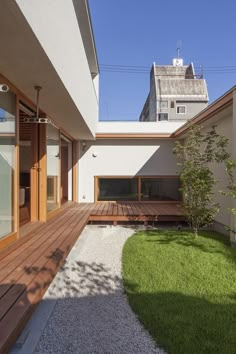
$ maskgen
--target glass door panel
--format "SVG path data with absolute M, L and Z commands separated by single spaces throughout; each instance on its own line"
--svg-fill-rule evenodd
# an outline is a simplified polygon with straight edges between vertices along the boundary
M 63 136 L 61 136 L 61 202 L 62 204 L 68 201 L 68 200 L 72 200 L 72 143 L 70 140 Z
M 46 131 L 47 153 L 47 211 L 49 212 L 56 209 L 60 206 L 59 199 L 60 201 L 60 187 L 59 183 L 60 179 L 59 178 L 60 174 L 59 167 L 60 148 L 59 131 L 57 128 L 48 123 Z
M 15 231 L 14 228 L 14 192 L 15 194 L 14 185 L 15 163 L 15 123 L 16 101 L 16 96 L 11 92 L 1 92 L 0 95 L 0 238 L 1 238 Z

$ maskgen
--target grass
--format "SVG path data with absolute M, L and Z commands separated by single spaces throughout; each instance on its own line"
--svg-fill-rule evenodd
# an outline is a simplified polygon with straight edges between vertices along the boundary
M 134 235 L 126 242 L 123 252 L 123 276 L 125 288 L 129 302 L 134 311 L 160 347 L 164 348 L 169 354 L 192 354 L 213 353 L 228 354 L 236 353 L 236 249 L 231 248 L 227 237 L 214 232 L 201 232 L 196 240 L 190 232 L 164 231 L 140 231 Z

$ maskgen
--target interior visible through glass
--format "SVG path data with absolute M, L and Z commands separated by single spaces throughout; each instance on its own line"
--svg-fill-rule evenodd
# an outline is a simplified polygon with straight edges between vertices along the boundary
M 180 201 L 181 199 L 181 195 L 179 190 L 180 186 L 180 182 L 179 178 L 168 178 L 162 177 L 164 178 L 142 178 L 141 181 L 141 200 L 144 201 Z
M 0 92 L 0 238 L 1 238 L 13 232 L 14 230 L 14 184 L 15 162 L 15 124 L 16 102 L 16 97 L 14 93 L 10 92 Z
M 72 200 L 72 142 L 68 139 L 62 135 L 61 140 L 61 202 L 62 204 L 68 201 L 68 200 Z
M 47 124 L 46 134 L 47 150 L 47 211 L 49 212 L 59 207 L 60 190 L 59 181 L 59 161 L 60 151 L 59 130 L 51 124 Z
M 137 178 L 99 178 L 98 184 L 99 190 L 98 199 L 99 201 L 118 200 L 127 200 L 125 201 L 132 200 L 138 200 L 138 182 Z

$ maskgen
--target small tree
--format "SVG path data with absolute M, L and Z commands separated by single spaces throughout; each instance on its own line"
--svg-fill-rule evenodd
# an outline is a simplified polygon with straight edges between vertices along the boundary
M 184 143 L 177 141 L 174 150 L 178 160 L 178 164 L 181 169 L 180 175 L 181 185 L 181 190 L 183 194 L 183 205 L 184 213 L 194 233 L 195 238 L 198 234 L 199 227 L 210 225 L 219 210 L 219 205 L 213 201 L 213 187 L 217 182 L 210 168 L 210 164 L 215 162 L 218 163 L 225 161 L 229 156 L 226 151 L 226 147 L 228 143 L 228 139 L 223 136 L 218 135 L 216 131 L 216 127 L 212 126 L 209 132 L 202 134 L 200 126 L 192 126 L 189 131 L 188 137 Z
M 226 162 L 226 171 L 228 175 L 228 180 L 227 191 L 223 191 L 222 194 L 230 197 L 234 200 L 236 200 L 236 180 L 235 176 L 236 166 L 236 161 L 231 159 L 228 159 Z M 228 226 L 226 229 L 234 234 L 236 234 L 236 232 L 235 227 Z M 233 215 L 236 215 L 236 208 L 228 208 L 229 212 Z

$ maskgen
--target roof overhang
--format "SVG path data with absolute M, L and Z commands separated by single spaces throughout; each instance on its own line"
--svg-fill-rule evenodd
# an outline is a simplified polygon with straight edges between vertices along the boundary
M 171 134 L 131 134 L 132 133 L 126 134 L 122 134 L 116 133 L 118 134 L 112 133 L 102 134 L 97 133 L 99 134 L 96 134 L 96 139 L 164 139 L 171 138 Z
M 44 19 L 48 16 L 54 16 L 54 19 L 58 21 L 57 14 L 47 13 L 43 12 L 45 6 L 57 6 L 58 2 L 25 2 L 21 0 L 11 1 L 4 1 L 1 3 L 0 20 L 0 40 L 1 44 L 0 67 L 0 73 L 4 76 L 26 96 L 33 102 L 36 100 L 35 85 L 41 86 L 42 90 L 40 93 L 40 109 L 46 113 L 56 124 L 65 130 L 75 139 L 93 139 L 95 134 L 95 127 L 97 119 L 97 115 L 98 103 L 87 61 L 85 53 L 85 48 L 80 44 L 73 60 L 76 61 L 77 55 L 81 57 L 81 63 L 79 60 L 77 67 L 65 69 L 65 65 L 63 66 L 66 55 L 64 51 L 64 56 L 60 62 L 61 53 L 66 46 L 66 41 L 70 39 L 77 43 L 76 36 L 72 39 L 68 37 L 69 33 L 69 28 L 63 38 L 55 38 L 56 43 L 53 49 L 50 46 L 50 41 L 47 43 L 49 48 L 46 48 L 45 41 L 46 33 L 44 38 L 40 37 L 43 23 L 50 28 L 50 24 Z M 66 8 L 73 21 L 73 27 L 75 34 L 79 36 L 79 27 L 76 28 L 76 18 L 72 3 L 69 8 Z M 85 91 L 84 81 L 79 80 L 81 71 L 88 82 Z M 81 10 L 84 6 L 83 12 L 87 11 L 87 1 L 81 1 Z M 80 26 L 88 26 L 89 19 L 87 17 Z M 33 20 L 37 15 L 38 7 L 42 12 L 38 14 L 39 22 Z M 55 55 L 55 62 L 49 54 L 50 49 Z M 61 31 L 63 32 L 65 27 L 65 23 L 61 23 Z M 70 70 L 75 70 L 75 77 L 70 74 Z M 63 12 L 60 7 L 60 13 L 62 19 L 63 17 Z M 96 59 L 91 66 L 96 65 Z M 84 27 L 83 31 L 85 34 L 86 30 Z M 65 1 L 65 6 L 69 5 Z M 60 1 L 61 7 L 64 6 Z M 90 57 L 90 53 L 86 56 Z M 72 51 L 76 49 L 71 48 Z
M 81 33 L 89 65 L 92 74 L 94 78 L 99 72 L 99 69 L 96 49 L 93 31 L 90 12 L 88 1 L 89 0 L 73 0 L 73 2 Z

